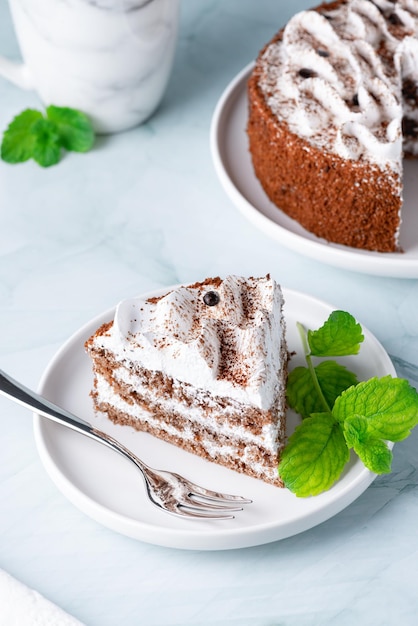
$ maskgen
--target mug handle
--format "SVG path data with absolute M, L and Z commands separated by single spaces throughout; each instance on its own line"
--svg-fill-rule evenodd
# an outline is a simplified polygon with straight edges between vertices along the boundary
M 22 63 L 12 61 L 4 57 L 0 56 L 0 76 L 2 76 L 17 86 L 26 89 L 30 90 L 35 88 L 30 72 L 26 65 Z

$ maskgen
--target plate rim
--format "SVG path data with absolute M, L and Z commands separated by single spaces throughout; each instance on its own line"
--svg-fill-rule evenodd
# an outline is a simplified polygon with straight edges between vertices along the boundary
M 195 550 L 226 550 L 252 547 L 288 538 L 315 527 L 329 519 L 344 509 L 360 496 L 375 479 L 376 475 L 363 467 L 356 477 L 341 490 L 339 494 L 328 502 L 296 520 L 298 524 L 297 532 L 293 532 L 292 528 L 295 524 L 295 519 L 291 518 L 280 524 L 273 521 L 257 524 L 256 528 L 243 527 L 218 530 L 193 528 L 172 528 L 153 525 L 117 512 L 98 502 L 75 485 L 60 467 L 56 464 L 49 451 L 43 430 L 55 425 L 35 412 L 33 424 L 35 442 L 42 464 L 48 475 L 64 497 L 86 515 L 101 525 L 121 534 L 151 544 L 180 549 Z M 79 327 L 58 349 L 50 360 L 41 377 L 38 387 L 38 393 L 42 394 L 59 363 L 69 350 L 77 350 L 80 339 L 95 330 L 104 320 L 112 318 L 116 307 L 111 307 Z M 284 297 L 300 297 L 330 311 L 336 309 L 331 304 L 314 296 L 292 289 L 282 287 Z M 384 366 L 388 373 L 396 377 L 396 371 L 390 358 L 384 347 L 371 331 L 363 327 L 364 334 L 374 345 L 386 359 Z M 172 285 L 139 295 L 145 298 L 157 296 L 179 285 Z M 215 546 L 212 540 L 215 533 L 217 541 Z M 262 535 L 262 537 L 254 541 L 254 535 Z
M 241 97 L 246 97 L 245 84 L 255 64 L 253 60 L 239 71 L 224 89 L 215 107 L 211 118 L 209 143 L 214 168 L 223 189 L 238 210 L 253 224 L 260 230 L 289 249 L 302 255 L 332 266 L 355 271 L 361 273 L 386 277 L 407 278 L 418 278 L 418 259 L 411 259 L 405 258 L 405 253 L 382 253 L 374 251 L 358 250 L 323 240 L 308 232 L 309 238 L 289 230 L 266 215 L 249 201 L 233 181 L 222 153 L 222 130 L 230 113 L 234 106 L 234 102 Z

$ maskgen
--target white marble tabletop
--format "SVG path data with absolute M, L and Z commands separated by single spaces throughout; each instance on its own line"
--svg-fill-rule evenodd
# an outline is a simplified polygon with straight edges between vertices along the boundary
M 126 297 L 175 283 L 193 281 L 217 274 L 263 275 L 269 272 L 286 287 L 311 294 L 352 313 L 378 337 L 388 352 L 418 364 L 418 285 L 417 280 L 372 276 L 326 265 L 288 250 L 250 224 L 229 201 L 215 174 L 209 147 L 209 131 L 212 113 L 224 88 L 293 12 L 311 5 L 307 0 L 289 3 L 266 0 L 183 0 L 178 47 L 172 75 L 162 106 L 147 123 L 131 131 L 99 139 L 94 150 L 86 155 L 68 154 L 59 165 L 44 170 L 31 162 L 14 166 L 0 163 L 0 367 L 35 389 L 46 366 L 62 343 L 85 322 Z M 40 461 L 34 441 L 31 413 L 0 397 L 0 567 L 89 626 L 247 624 L 252 626 L 416 624 L 418 607 L 417 581 L 418 569 L 418 431 L 394 448 L 393 473 L 379 478 L 349 507 L 315 528 L 276 543 L 231 551 L 192 551 L 164 548 L 136 541 L 105 528 L 74 507 L 54 485 Z M 0 79 L 0 128 L 4 130 L 14 115 L 28 107 L 40 106 L 37 97 Z M 19 55 L 6 1 L 0 1 L 0 51 L 16 59 Z

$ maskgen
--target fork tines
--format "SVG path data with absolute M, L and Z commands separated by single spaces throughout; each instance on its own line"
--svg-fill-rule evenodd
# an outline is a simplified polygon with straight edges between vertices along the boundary
M 189 492 L 187 499 L 187 503 L 179 503 L 177 509 L 180 515 L 202 518 L 213 519 L 233 519 L 235 516 L 231 513 L 244 510 L 242 504 L 250 504 L 253 500 L 239 496 L 212 491 L 195 485 L 196 488 L 194 492 Z

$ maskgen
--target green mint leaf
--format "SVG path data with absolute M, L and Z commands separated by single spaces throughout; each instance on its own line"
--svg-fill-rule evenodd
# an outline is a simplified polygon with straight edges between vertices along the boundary
M 344 436 L 342 426 L 336 422 L 332 415 L 328 413 L 320 413 L 304 420 L 295 430 L 283 452 L 279 467 L 279 473 L 286 487 L 298 496 L 303 497 L 316 495 L 330 488 L 339 477 L 345 465 L 349 459 L 349 451 Z
M 385 441 L 370 435 L 368 428 L 368 423 L 367 419 L 360 417 L 347 418 L 344 422 L 344 435 L 348 446 L 353 448 L 355 452 L 362 461 L 366 468 L 377 474 L 390 473 L 392 460 L 392 453 Z
M 287 387 L 287 398 L 289 406 L 304 418 L 309 417 L 311 413 L 323 410 L 322 403 L 318 395 L 309 369 L 301 366 L 291 371 L 288 376 Z
M 48 120 L 42 118 L 33 124 L 31 131 L 34 137 L 33 151 L 32 156 L 37 163 L 43 167 L 48 167 L 59 162 L 61 150 L 59 135 L 55 124 Z
M 393 455 L 391 451 L 383 440 L 371 437 L 366 440 L 366 441 L 358 443 L 354 448 L 354 450 L 367 469 L 377 474 L 390 473 Z
M 298 367 L 289 373 L 287 388 L 287 395 L 289 406 L 305 418 L 314 413 L 322 412 L 324 408 L 316 389 L 310 370 L 304 367 Z M 320 387 L 328 405 L 332 408 L 337 397 L 345 390 L 358 382 L 355 374 L 343 366 L 334 361 L 324 361 L 314 368 Z
M 32 157 L 35 138 L 32 132 L 33 125 L 42 118 L 42 113 L 36 110 L 27 109 L 14 118 L 8 127 L 3 136 L 1 147 L 1 158 L 6 162 L 13 164 L 24 162 Z
M 1 158 L 8 163 L 20 163 L 32 158 L 42 166 L 46 168 L 59 162 L 62 147 L 70 151 L 85 152 L 91 148 L 94 142 L 94 131 L 91 123 L 85 114 L 74 109 L 50 105 L 46 110 L 46 119 L 40 111 L 28 109 L 16 116 L 4 133 L 0 151 Z
M 343 311 L 333 311 L 322 327 L 315 331 L 308 330 L 308 343 L 312 356 L 342 356 L 359 354 L 360 344 L 364 339 L 361 326 L 356 321 L 352 315 Z
M 346 419 L 343 423 L 344 434 L 347 444 L 350 448 L 354 448 L 354 446 L 361 442 L 364 442 L 369 436 L 367 421 L 364 417 L 355 416 Z
M 320 386 L 325 397 L 328 403 L 332 408 L 338 396 L 344 391 L 352 386 L 357 384 L 358 380 L 356 375 L 345 367 L 334 361 L 324 361 L 314 368 L 315 369 Z
M 46 108 L 47 118 L 53 122 L 57 127 L 61 143 L 64 148 L 69 151 L 84 152 L 88 151 L 93 145 L 95 137 L 94 131 L 91 122 L 85 114 L 77 110 L 66 107 L 59 107 L 51 105 Z
M 411 429 L 418 424 L 418 392 L 404 379 L 394 378 L 387 376 L 380 379 L 374 378 L 346 390 L 336 400 L 332 412 L 336 420 L 342 422 L 355 416 L 367 419 L 367 431 L 370 436 L 395 442 L 406 438 L 410 433 Z

